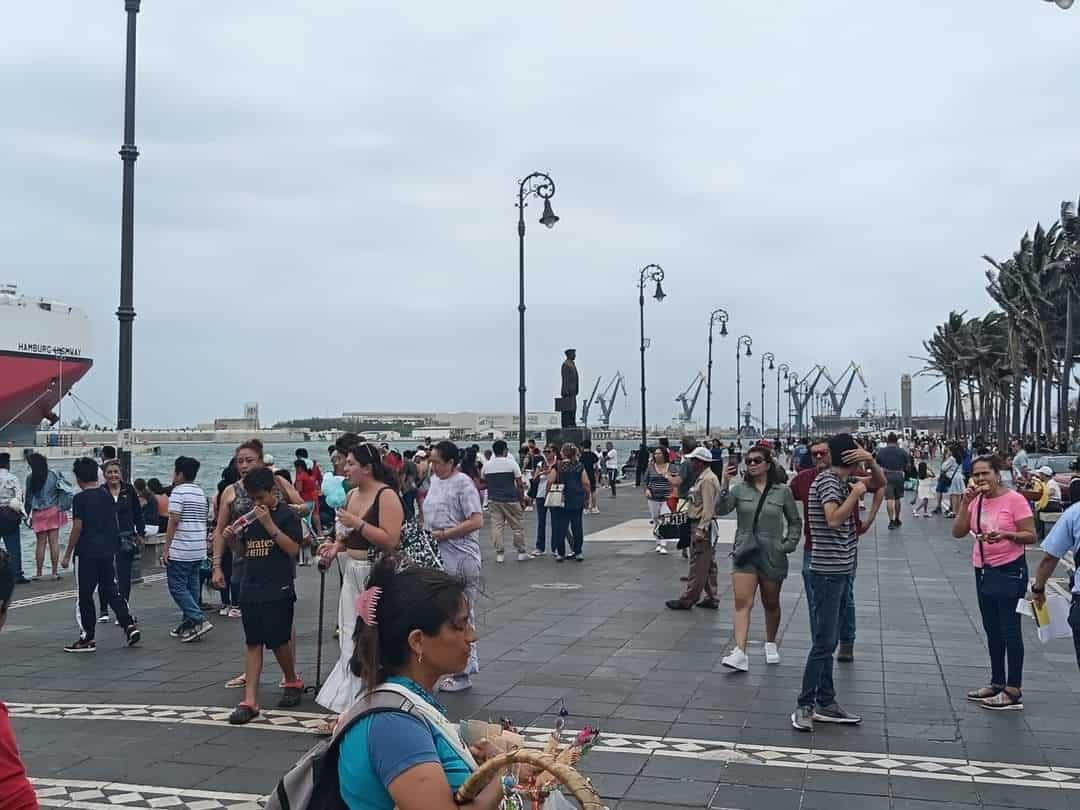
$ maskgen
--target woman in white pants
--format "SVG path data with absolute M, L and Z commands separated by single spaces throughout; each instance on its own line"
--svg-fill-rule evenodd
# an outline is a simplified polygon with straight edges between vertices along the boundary
M 651 525 L 655 525 L 660 516 L 671 512 L 666 502 L 672 494 L 672 486 L 668 477 L 669 471 L 668 451 L 662 447 L 657 447 L 653 453 L 653 458 L 648 467 L 643 481 L 645 495 L 649 510 Z M 667 554 L 666 540 L 659 540 L 655 550 L 659 554 Z
M 325 566 L 337 556 L 343 575 L 338 611 L 340 657 L 315 699 L 318 704 L 338 714 L 348 709 L 359 696 L 363 685 L 359 678 L 352 674 L 349 664 L 354 648 L 353 636 L 356 623 L 356 600 L 365 588 L 371 565 L 370 559 L 376 551 L 391 552 L 398 548 L 404 515 L 402 503 L 397 493 L 393 476 L 383 465 L 378 449 L 373 444 L 358 444 L 348 449 L 345 465 L 345 474 L 352 486 L 344 509 L 337 510 L 336 539 L 323 545 L 319 552 Z

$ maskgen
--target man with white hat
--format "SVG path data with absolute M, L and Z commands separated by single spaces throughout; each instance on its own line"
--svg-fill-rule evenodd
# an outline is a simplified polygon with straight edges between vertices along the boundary
M 715 609 L 719 608 L 718 593 L 718 571 L 714 556 L 714 528 L 715 506 L 720 490 L 720 482 L 711 470 L 712 454 L 708 449 L 698 446 L 684 456 L 684 460 L 689 462 L 695 481 L 689 492 L 689 503 L 688 514 L 691 536 L 689 577 L 685 591 L 679 599 L 667 601 L 666 606 L 673 610 L 689 610 L 696 604 L 701 608 Z M 705 593 L 701 602 L 696 601 Z

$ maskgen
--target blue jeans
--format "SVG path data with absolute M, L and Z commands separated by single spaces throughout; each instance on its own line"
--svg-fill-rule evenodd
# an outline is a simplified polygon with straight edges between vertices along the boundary
M 582 522 L 583 508 L 570 509 L 566 508 L 552 510 L 552 549 L 557 556 L 566 556 L 566 539 L 568 530 L 571 536 L 570 554 L 577 554 L 582 552 L 583 536 L 583 526 Z
M 1025 653 L 1020 616 L 1015 609 L 1018 597 L 989 598 L 982 594 L 982 569 L 976 568 L 975 572 L 978 601 L 991 662 L 991 684 L 999 686 L 1005 685 L 1017 689 L 1021 688 Z M 1023 581 L 1027 582 L 1028 574 L 1025 558 L 1021 557 L 1013 566 L 1023 571 Z
M 854 571 L 850 578 L 840 618 L 839 643 L 846 645 L 854 645 L 856 637 L 856 622 L 853 589 L 855 575 Z M 815 598 L 810 568 L 812 554 L 804 549 L 802 572 L 811 630 L 814 626 Z
M 17 526 L 12 533 L 3 536 L 3 541 L 14 567 L 14 578 L 18 579 L 23 577 L 20 530 Z
M 842 611 L 853 574 L 830 575 L 811 572 L 810 576 L 815 602 L 812 632 L 812 647 L 805 666 L 801 692 L 798 699 L 799 706 L 813 707 L 815 703 L 822 707 L 835 703 L 835 690 L 833 682 L 833 657 L 838 643 Z
M 199 573 L 202 563 L 198 561 L 183 562 L 179 561 L 169 561 L 166 567 L 168 590 L 175 603 L 180 609 L 185 620 L 200 624 L 203 620 L 203 614 L 200 605 L 201 590 Z
M 546 548 L 546 536 L 547 510 L 545 507 L 545 497 L 537 497 L 534 502 L 537 521 L 536 551 L 544 552 Z

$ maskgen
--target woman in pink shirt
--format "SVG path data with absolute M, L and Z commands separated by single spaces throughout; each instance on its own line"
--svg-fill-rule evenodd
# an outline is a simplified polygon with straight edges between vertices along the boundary
M 967 698 L 991 710 L 1019 710 L 1023 708 L 1021 689 L 1024 655 L 1020 616 L 1015 611 L 1017 601 L 1026 593 L 1029 575 L 1025 557 L 1025 547 L 1035 542 L 1034 518 L 1028 501 L 1017 492 L 1002 486 L 999 459 L 995 456 L 981 456 L 973 461 L 970 482 L 963 494 L 961 507 L 955 514 L 952 532 L 955 539 L 973 535 L 972 563 L 975 569 L 977 594 L 991 662 L 991 685 L 967 692 Z

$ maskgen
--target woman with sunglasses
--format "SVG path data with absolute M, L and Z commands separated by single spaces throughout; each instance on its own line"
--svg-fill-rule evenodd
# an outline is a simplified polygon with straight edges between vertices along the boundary
M 1020 616 L 1016 611 L 1016 602 L 1026 594 L 1029 576 L 1025 556 L 1026 546 L 1035 543 L 1034 519 L 1029 502 L 1018 492 L 1004 487 L 1001 480 L 1001 463 L 995 455 L 977 457 L 972 464 L 971 480 L 964 492 L 953 522 L 952 533 L 957 540 L 970 534 L 974 536 L 972 555 L 978 601 L 990 657 L 991 669 L 990 685 L 967 692 L 967 698 L 990 710 L 1021 710 L 1023 706 L 1021 691 L 1024 655 Z
M 746 454 L 746 471 L 742 481 L 729 488 L 728 483 L 738 474 L 735 466 L 725 467 L 717 511 L 721 515 L 736 511 L 737 521 L 731 573 L 735 605 L 734 618 L 735 649 L 721 661 L 724 667 L 741 672 L 748 671 L 749 661 L 746 651 L 748 641 L 751 611 L 756 593 L 760 591 L 766 622 L 766 664 L 779 664 L 780 658 L 776 641 L 781 617 L 780 595 L 783 582 L 788 573 L 788 555 L 797 548 L 802 529 L 802 519 L 790 489 L 785 483 L 768 447 L 754 446 Z

